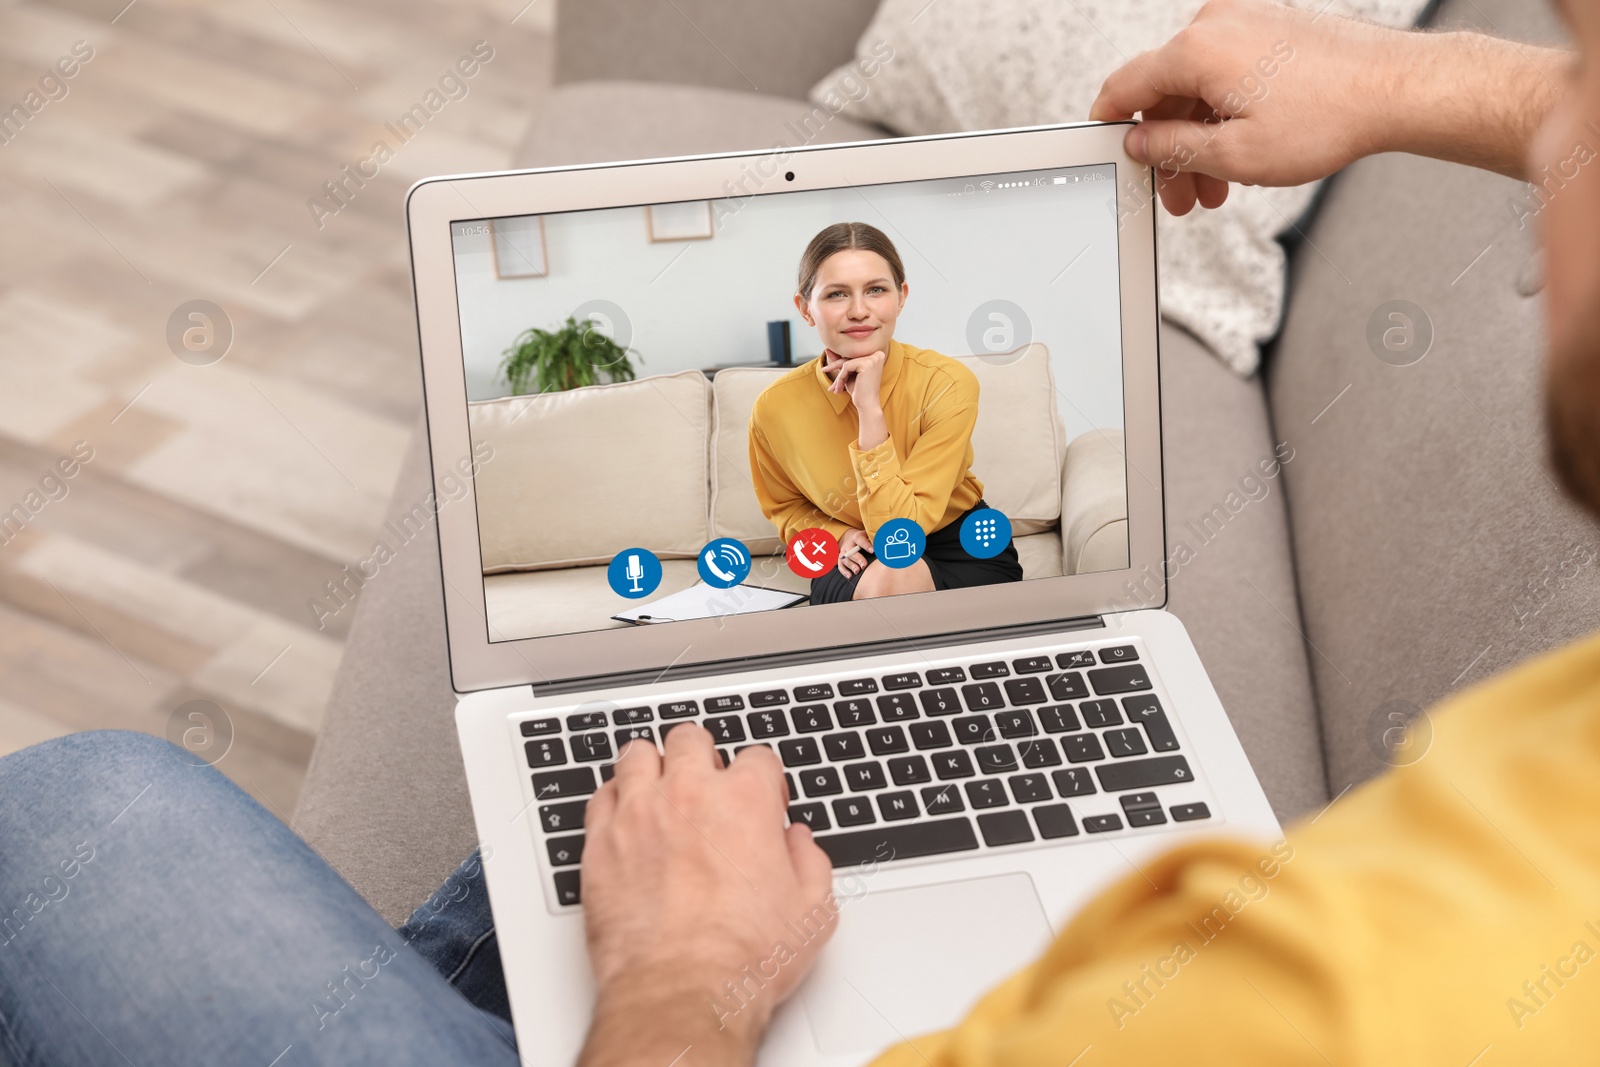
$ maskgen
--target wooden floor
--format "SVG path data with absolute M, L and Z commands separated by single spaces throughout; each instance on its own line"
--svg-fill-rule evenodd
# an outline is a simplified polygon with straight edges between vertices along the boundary
M 549 79 L 555 0 L 67 0 L 63 3 L 0 3 L 0 147 L 0 755 L 69 731 L 115 727 L 171 736 L 213 720 L 234 739 L 217 766 L 286 819 L 294 806 L 353 610 L 318 620 L 308 604 L 342 568 L 368 554 L 421 401 L 401 198 L 413 180 L 432 174 L 504 167 Z M 231 347 L 217 360 L 223 330 L 194 319 L 168 330 L 175 310 L 194 299 L 213 302 L 231 326 Z M 494 51 L 470 79 L 440 79 L 481 40 Z M 418 104 L 429 121 L 404 144 L 386 126 Z M 365 169 L 379 139 L 393 154 L 360 186 L 342 168 Z M 343 203 L 327 198 L 325 183 L 344 180 Z M 64 56 L 72 78 L 48 76 Z

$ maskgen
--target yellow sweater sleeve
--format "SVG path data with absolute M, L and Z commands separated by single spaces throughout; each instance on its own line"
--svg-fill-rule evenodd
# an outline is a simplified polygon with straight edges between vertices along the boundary
M 871 450 L 861 451 L 852 442 L 849 450 L 857 481 L 857 499 L 865 530 L 871 536 L 888 520 L 901 517 L 915 522 L 927 533 L 931 533 L 945 514 L 952 493 L 968 471 L 971 437 L 978 413 L 978 384 L 971 372 L 960 367 L 960 373 L 945 371 L 932 378 L 929 397 L 922 402 L 923 430 L 915 445 L 903 456 L 892 425 L 887 439 Z
M 782 540 L 786 543 L 802 530 L 814 527 L 824 529 L 838 538 L 850 529 L 848 525 L 833 518 L 816 507 L 789 478 L 753 416 L 748 429 L 749 462 L 754 490 L 760 510 L 777 527 Z

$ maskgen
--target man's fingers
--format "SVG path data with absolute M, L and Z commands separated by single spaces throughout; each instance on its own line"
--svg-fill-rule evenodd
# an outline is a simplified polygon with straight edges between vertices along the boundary
M 770 747 L 759 743 L 743 749 L 735 756 L 729 769 L 744 773 L 753 772 L 767 778 L 771 785 L 773 794 L 777 799 L 780 811 L 786 811 L 788 803 L 788 789 L 780 759 Z
M 786 832 L 786 843 L 805 899 L 822 903 L 832 890 L 833 870 L 831 860 L 825 851 L 815 843 L 809 827 L 803 821 L 790 824 Z M 822 941 L 830 937 L 835 923 L 830 923 Z
M 661 775 L 661 758 L 653 741 L 634 738 L 623 748 L 615 765 L 614 776 L 619 791 L 630 791 L 638 785 L 656 781 Z
M 717 754 L 711 734 L 698 723 L 688 722 L 674 727 L 664 741 L 665 758 L 662 770 L 663 774 L 698 768 L 721 769 L 721 760 Z
M 1196 173 L 1194 177 L 1198 198 L 1201 205 L 1208 209 L 1215 209 L 1221 206 L 1228 197 L 1230 185 L 1226 180 L 1202 173 Z

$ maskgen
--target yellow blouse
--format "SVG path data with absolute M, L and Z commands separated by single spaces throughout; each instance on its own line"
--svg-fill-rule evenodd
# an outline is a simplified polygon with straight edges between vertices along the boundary
M 1316 1067 L 1391 1064 L 1431 1067 L 1595 1063 L 1600 1011 L 1600 635 L 1595 635 L 1453 696 L 1428 712 L 1432 742 L 1420 757 L 1338 797 L 1327 809 L 1292 826 L 1285 841 L 1253 843 L 1219 838 L 1178 848 L 1130 875 L 1085 907 L 1041 957 L 983 997 L 959 1026 L 897 1045 L 873 1061 L 873 1067 L 1103 1067 L 1139 1065 Z M 1412 745 L 1431 735 L 1413 726 Z
M 880 446 L 863 452 L 857 449 L 858 420 L 848 395 L 832 393 L 820 356 L 787 373 L 756 397 L 749 425 L 750 464 L 756 497 L 764 514 L 775 524 L 786 542 L 803 529 L 819 526 L 838 536 L 855 527 L 871 536 L 890 518 L 911 518 L 929 535 L 975 506 L 984 488 L 971 471 L 974 455 L 970 436 L 976 421 L 979 390 L 976 376 L 958 361 L 938 353 L 891 341 L 879 391 L 889 437 Z

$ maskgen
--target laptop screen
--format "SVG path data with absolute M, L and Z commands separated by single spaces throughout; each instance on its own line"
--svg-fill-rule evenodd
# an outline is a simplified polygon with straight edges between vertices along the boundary
M 733 627 L 748 612 L 825 609 L 880 598 L 1127 568 L 1129 558 L 1115 172 L 1111 164 L 748 196 L 730 182 L 728 198 L 454 222 L 452 236 L 489 639 L 503 641 L 714 617 Z

